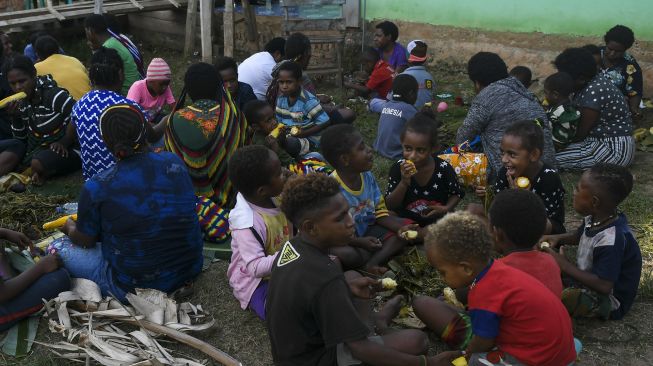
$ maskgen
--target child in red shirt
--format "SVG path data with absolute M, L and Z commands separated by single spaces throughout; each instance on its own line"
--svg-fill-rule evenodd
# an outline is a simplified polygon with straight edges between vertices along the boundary
M 502 191 L 496 195 L 489 211 L 489 217 L 495 244 L 495 251 L 506 256 L 498 260 L 509 266 L 516 268 L 534 277 L 548 288 L 560 299 L 563 287 L 560 268 L 554 259 L 546 253 L 533 249 L 543 234 L 546 227 L 547 217 L 543 202 L 536 194 L 524 189 L 510 189 Z
M 345 82 L 345 87 L 353 89 L 357 92 L 357 94 L 363 97 L 386 99 L 387 95 L 392 89 L 392 85 L 395 74 L 395 72 L 387 62 L 380 58 L 379 54 L 374 48 L 367 48 L 363 54 L 361 62 L 364 70 L 370 75 L 365 85 L 349 82 Z
M 520 365 L 565 366 L 575 361 L 576 354 L 570 318 L 560 299 L 536 279 L 521 271 L 491 258 L 492 240 L 481 218 L 466 212 L 455 212 L 447 215 L 437 223 L 428 227 L 425 242 L 428 262 L 438 270 L 447 285 L 455 289 L 469 288 L 468 301 L 468 315 L 438 300 L 426 297 L 415 298 L 413 305 L 416 314 L 432 329 L 444 335 L 448 333 L 458 337 L 459 344 L 452 342 L 454 337 L 449 338 L 448 345 L 464 350 L 469 365 Z M 471 325 L 472 337 L 465 337 Z

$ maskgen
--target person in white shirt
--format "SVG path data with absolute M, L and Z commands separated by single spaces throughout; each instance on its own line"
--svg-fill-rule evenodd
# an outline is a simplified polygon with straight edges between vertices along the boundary
M 259 100 L 266 100 L 266 92 L 273 78 L 271 74 L 275 65 L 283 59 L 285 52 L 285 38 L 277 37 L 269 41 L 265 46 L 264 51 L 253 54 L 242 62 L 238 67 L 238 81 L 249 84 L 253 89 L 254 93 Z

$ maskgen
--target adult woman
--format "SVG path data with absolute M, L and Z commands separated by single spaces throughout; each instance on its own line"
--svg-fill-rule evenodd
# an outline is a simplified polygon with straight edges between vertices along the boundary
M 127 294 L 137 288 L 152 288 L 167 292 L 175 290 L 192 280 L 201 270 L 203 245 L 198 220 L 195 210 L 196 198 L 192 192 L 192 185 L 184 164 L 176 155 L 167 152 L 157 153 L 149 152 L 146 137 L 146 119 L 137 107 L 127 104 L 119 104 L 107 108 L 100 118 L 99 129 L 106 146 L 114 155 L 117 161 L 115 166 L 95 175 L 84 184 L 79 196 L 78 222 L 69 220 L 61 230 L 68 236 L 54 241 L 50 248 L 59 254 L 72 277 L 90 279 L 97 283 L 103 295 L 111 294 L 124 302 Z
M 12 114 L 12 128 L 14 139 L 2 141 L 0 145 L 0 176 L 8 173 L 22 165 L 31 167 L 33 183 L 40 184 L 47 178 L 55 175 L 64 174 L 77 170 L 80 166 L 80 158 L 78 153 L 71 148 L 75 140 L 74 134 L 67 130 L 74 101 L 67 91 L 59 87 L 49 75 L 37 76 L 35 67 L 30 59 L 24 56 L 17 56 L 8 61 L 5 67 L 5 72 L 8 82 L 14 93 L 23 92 L 28 96 L 9 107 Z
M 563 150 L 555 154 L 560 168 L 577 169 L 583 169 L 591 167 L 599 162 L 610 163 L 627 166 L 633 161 L 635 145 L 632 135 L 632 120 L 626 101 L 618 88 L 603 73 L 598 73 L 594 59 L 588 50 L 581 48 L 569 48 L 556 57 L 554 64 L 559 71 L 569 73 L 575 81 L 575 92 L 574 103 L 580 111 L 581 117 L 574 141 Z
M 388 63 L 397 73 L 401 73 L 406 68 L 408 64 L 407 56 L 408 52 L 403 46 L 396 41 L 399 35 L 398 27 L 392 22 L 388 21 L 384 21 L 376 25 L 373 41 L 376 48 L 377 48 L 382 59 Z
M 604 36 L 605 46 L 601 48 L 601 66 L 603 73 L 605 73 L 627 98 L 630 111 L 635 119 L 641 118 L 640 103 L 642 98 L 643 82 L 642 70 L 633 56 L 626 52 L 634 43 L 634 32 L 629 28 L 622 25 L 617 25 L 609 30 Z
M 487 172 L 490 184 L 495 180 L 495 176 L 502 166 L 500 149 L 501 139 L 506 128 L 516 121 L 523 120 L 538 120 L 543 129 L 544 141 L 543 161 L 551 165 L 555 165 L 554 151 L 551 130 L 544 111 L 534 95 L 518 80 L 508 74 L 507 66 L 501 58 L 496 54 L 488 52 L 479 52 L 468 61 L 468 74 L 475 87 L 477 95 L 472 101 L 467 116 L 457 132 L 456 143 L 460 144 L 466 141 L 472 141 L 476 136 L 480 135 L 483 148 L 488 160 Z

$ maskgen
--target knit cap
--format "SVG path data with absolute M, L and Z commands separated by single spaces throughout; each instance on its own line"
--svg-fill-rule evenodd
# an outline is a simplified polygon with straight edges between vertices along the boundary
M 147 69 L 146 80 L 171 80 L 171 71 L 167 63 L 161 58 L 154 58 L 150 63 Z

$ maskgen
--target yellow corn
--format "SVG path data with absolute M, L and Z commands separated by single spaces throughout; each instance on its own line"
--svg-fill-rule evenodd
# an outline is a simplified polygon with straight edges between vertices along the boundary
M 19 92 L 12 95 L 1 100 L 0 101 L 0 108 L 4 108 L 5 107 L 12 102 L 22 99 L 26 98 L 28 96 L 23 92 Z
M 276 128 L 275 126 L 275 129 L 271 131 L 269 135 L 275 138 L 277 138 L 279 135 L 281 131 L 284 127 L 284 125 L 282 124 L 278 124 Z
M 528 178 L 526 177 L 518 177 L 516 182 L 518 187 L 521 188 L 527 188 L 530 184 L 530 182 Z
M 467 366 L 468 364 L 466 359 L 464 356 L 460 356 L 462 357 L 457 358 L 452 361 L 452 365 L 457 366 Z
M 48 222 L 44 224 L 42 228 L 45 230 L 52 230 L 57 229 L 64 226 L 68 219 L 70 218 L 76 221 L 77 217 L 77 214 L 73 214 L 71 215 L 67 215 L 59 218 L 53 221 Z
M 388 290 L 392 290 L 396 288 L 397 287 L 397 283 L 394 279 L 388 278 L 383 278 L 381 281 L 381 282 L 383 289 Z

